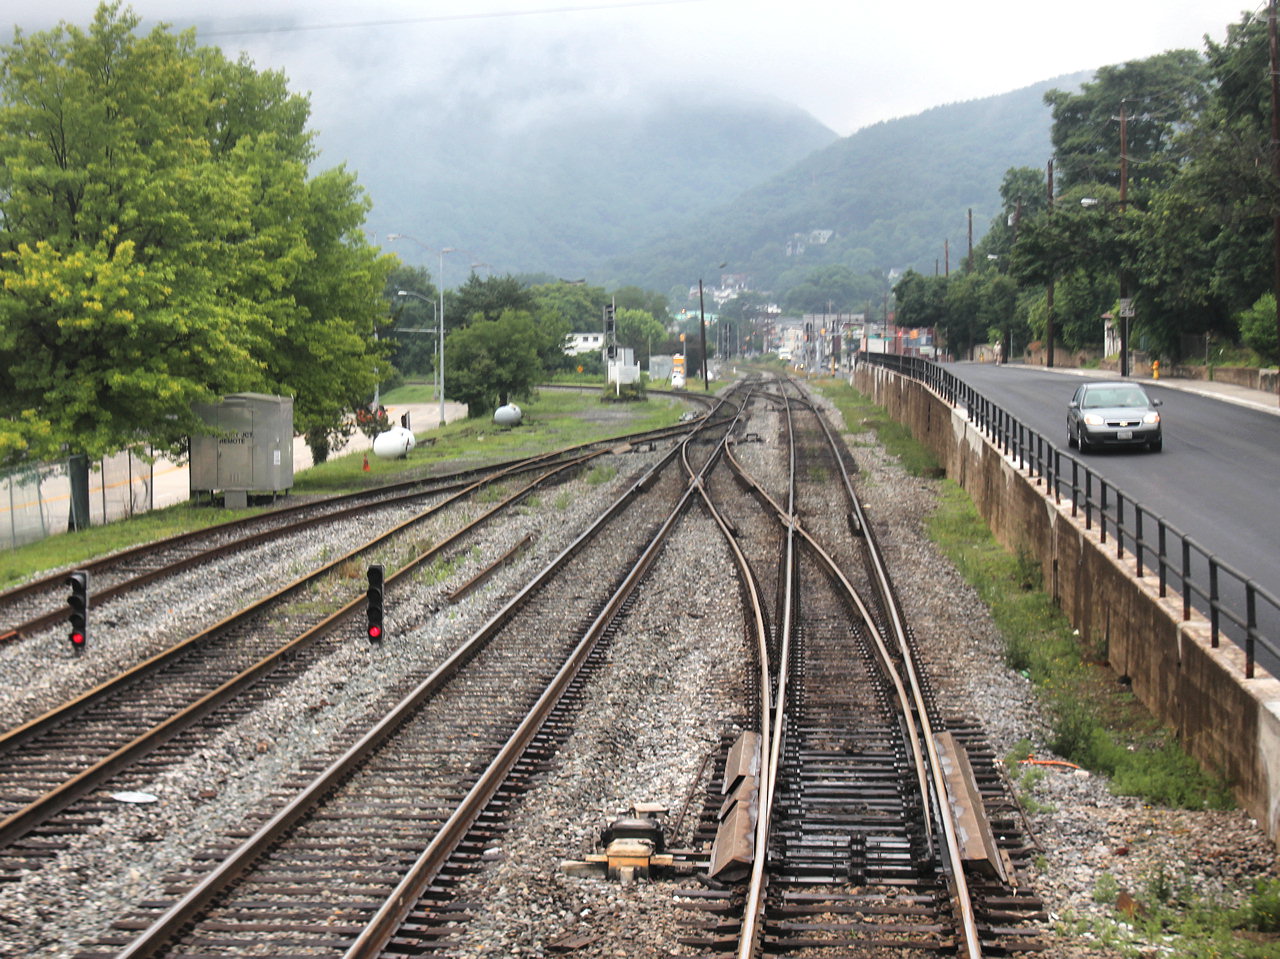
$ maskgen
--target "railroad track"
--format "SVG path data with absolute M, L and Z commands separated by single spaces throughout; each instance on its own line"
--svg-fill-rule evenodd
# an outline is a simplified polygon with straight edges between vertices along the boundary
M 1042 917 L 1039 902 L 1015 890 L 1011 860 L 992 840 L 982 849 L 963 833 L 974 822 L 991 833 L 983 799 L 962 791 L 969 756 L 964 743 L 935 728 L 937 714 L 873 534 L 851 487 L 848 456 L 808 402 L 787 399 L 787 432 L 791 439 L 788 498 L 780 503 L 758 484 L 753 487 L 787 529 L 780 638 L 776 642 L 772 727 L 762 733 L 760 815 L 753 848 L 769 848 L 768 859 L 756 855 L 734 950 L 743 958 L 765 951 L 877 956 L 893 951 L 957 953 L 969 957 L 1037 949 L 1033 922 Z M 969 875 L 982 877 L 985 899 L 975 901 Z M 951 808 L 967 804 L 970 819 L 957 823 Z
M 173 902 L 159 903 L 119 925 L 120 935 L 84 955 L 151 956 L 240 952 L 251 947 L 256 954 L 294 955 L 300 950 L 373 954 L 390 938 L 405 935 L 401 923 L 543 727 L 551 708 L 570 687 L 660 549 L 662 541 L 692 492 L 674 463 L 674 451 L 622 495 L 604 516 L 407 696 L 263 821 L 242 844 L 217 851 L 204 877 L 188 876 L 186 891 Z M 625 508 L 629 523 L 615 521 Z
M 495 482 L 587 453 L 625 445 L 640 446 L 664 441 L 688 431 L 685 425 L 638 432 L 607 440 L 592 442 L 499 464 L 383 485 L 377 488 L 294 505 L 129 548 L 79 566 L 91 575 L 94 605 L 120 597 L 183 572 L 205 566 L 222 557 L 295 536 L 304 536 L 315 527 L 420 503 L 425 500 L 454 493 L 482 481 Z M 0 592 L 0 645 L 36 635 L 67 620 L 65 571 L 59 571 Z
M 686 767 L 687 786 L 653 883 L 686 919 L 676 931 L 638 934 L 634 924 L 579 907 L 573 879 L 543 880 L 566 905 L 549 908 L 550 925 L 520 914 L 521 946 L 583 955 L 754 955 L 783 950 L 799 956 L 998 955 L 1035 950 L 1039 903 L 1015 878 L 1028 855 L 1015 810 L 978 726 L 933 696 L 876 547 L 874 531 L 852 493 L 853 462 L 800 393 L 785 383 L 748 383 L 660 468 L 635 480 L 603 517 L 447 657 L 405 673 L 406 697 L 329 744 L 237 831 L 217 841 L 80 954 L 85 959 L 163 955 L 472 955 L 480 949 L 469 931 L 502 893 L 485 885 L 530 810 L 523 804 L 554 771 L 582 716 L 600 712 L 587 689 L 654 681 L 617 671 L 611 655 L 651 577 L 682 578 L 663 558 L 671 537 L 717 535 L 732 581 L 698 580 L 698 591 L 735 595 L 743 660 L 711 670 L 705 684 L 732 705 L 706 731 L 715 735 L 704 756 L 671 758 Z M 957 844 L 950 807 L 957 801 L 942 760 L 962 755 L 974 768 L 968 802 L 982 808 L 994 840 L 985 864 Z M 592 720 L 627 743 L 630 714 Z M 609 894 L 620 917 L 630 893 Z M 756 806 L 742 782 L 756 774 Z M 746 811 L 736 822 L 726 792 Z M 687 643 L 678 622 L 669 642 Z M 698 534 L 680 534 L 696 514 Z M 590 807 L 565 810 L 589 818 Z
M 100 817 L 102 802 L 75 803 L 147 756 L 146 779 L 156 776 L 158 764 L 178 762 L 199 745 L 199 739 L 179 738 L 207 719 L 224 726 L 262 704 L 281 685 L 300 675 L 355 633 L 346 624 L 364 606 L 363 575 L 354 580 L 349 574 L 357 558 L 375 550 L 390 554 L 395 542 L 453 503 L 461 504 L 510 471 L 473 482 L 431 508 L 283 587 L 238 614 L 171 647 L 70 702 L 0 736 L 0 876 L 41 866 L 64 846 L 66 835 L 81 832 Z M 389 581 L 408 576 L 443 554 L 459 549 L 467 536 L 543 485 L 579 468 L 602 454 L 596 451 L 554 464 L 469 521 L 455 523 L 455 530 L 397 566 Z M 117 788 L 129 792 L 127 780 Z

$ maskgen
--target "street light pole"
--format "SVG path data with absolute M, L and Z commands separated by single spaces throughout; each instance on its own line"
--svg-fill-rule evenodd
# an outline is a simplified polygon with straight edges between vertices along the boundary
M 454 252 L 454 247 L 443 247 L 438 250 L 439 258 L 439 272 L 437 278 L 439 297 L 437 316 L 438 340 L 438 360 L 437 364 L 439 391 L 439 425 L 442 429 L 446 425 L 445 406 L 444 364 L 444 309 L 443 266 L 444 254 Z M 417 244 L 424 249 L 431 249 L 414 237 L 401 233 L 391 233 L 386 236 L 389 241 L 405 239 Z M 402 295 L 412 291 L 400 291 Z
M 444 382 L 444 334 L 445 326 L 444 303 L 443 270 L 444 255 L 453 251 L 452 247 L 444 247 L 439 250 L 439 308 L 438 312 L 439 360 L 440 389 L 439 408 L 439 425 L 442 429 L 446 425 Z
M 440 358 L 441 354 L 438 350 L 435 366 L 435 374 L 437 397 L 440 401 L 443 409 L 443 382 Z M 411 296 L 430 304 L 434 313 L 437 309 L 437 303 L 422 294 L 415 291 L 400 289 L 395 295 L 403 297 Z M 423 332 L 436 333 L 440 326 L 438 314 L 436 315 L 436 327 L 429 330 L 417 329 L 403 329 L 402 332 Z

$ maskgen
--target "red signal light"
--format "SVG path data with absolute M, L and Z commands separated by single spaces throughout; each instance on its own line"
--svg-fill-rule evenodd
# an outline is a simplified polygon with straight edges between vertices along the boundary
M 375 564 L 368 567 L 367 574 L 368 581 L 367 596 L 367 635 L 370 642 L 378 642 L 383 638 L 384 630 L 384 568 L 382 564 Z

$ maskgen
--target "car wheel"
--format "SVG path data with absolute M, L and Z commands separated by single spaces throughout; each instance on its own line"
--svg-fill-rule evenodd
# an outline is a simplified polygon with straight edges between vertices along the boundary
M 1148 450 L 1152 452 L 1161 452 L 1163 444 L 1162 437 L 1158 437 L 1148 442 Z
M 1069 423 L 1067 429 L 1067 444 L 1069 448 L 1075 448 L 1077 444 L 1075 437 Z
M 1079 429 L 1077 433 L 1077 443 L 1079 451 L 1083 454 L 1090 452 L 1092 447 L 1086 438 L 1085 432 L 1083 429 Z

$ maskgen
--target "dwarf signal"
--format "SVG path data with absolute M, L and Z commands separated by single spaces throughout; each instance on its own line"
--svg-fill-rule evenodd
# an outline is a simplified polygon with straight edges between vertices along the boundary
M 77 654 L 82 653 L 87 643 L 87 622 L 89 603 L 89 575 L 87 571 L 74 571 L 68 575 L 66 582 L 71 591 L 67 598 L 69 609 L 70 630 L 68 636 L 73 649 Z
M 370 642 L 380 642 L 384 636 L 383 614 L 384 588 L 384 567 L 380 564 L 370 565 L 367 571 L 368 584 L 367 593 L 367 635 Z

